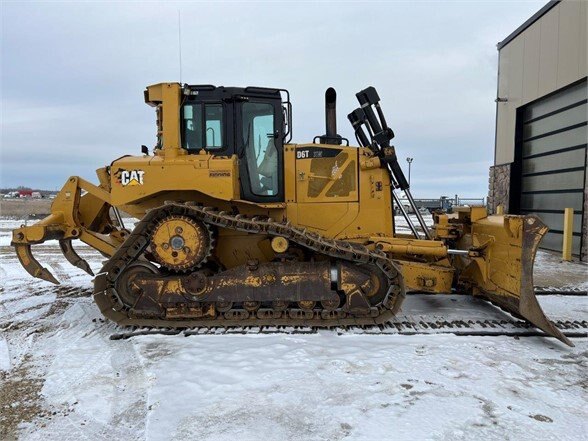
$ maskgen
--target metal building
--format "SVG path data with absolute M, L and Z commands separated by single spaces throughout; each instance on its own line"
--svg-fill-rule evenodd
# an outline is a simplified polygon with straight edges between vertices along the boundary
M 537 213 L 551 229 L 542 242 L 544 248 L 561 251 L 564 208 L 574 208 L 573 254 L 586 260 L 588 256 L 588 204 L 586 164 L 588 131 L 587 43 L 588 1 L 578 0 L 552 0 L 498 45 L 499 59 L 496 124 L 496 137 L 494 165 L 490 170 L 489 206 L 492 211 L 502 204 L 506 213 L 517 214 Z

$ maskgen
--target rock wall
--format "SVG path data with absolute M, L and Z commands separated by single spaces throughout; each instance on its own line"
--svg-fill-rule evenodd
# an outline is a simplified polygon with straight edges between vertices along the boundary
M 502 205 L 504 208 L 504 213 L 508 213 L 509 207 L 511 165 L 511 163 L 508 164 L 500 165 L 490 167 L 489 174 L 489 184 L 488 203 L 489 213 L 496 213 L 496 209 L 498 205 Z

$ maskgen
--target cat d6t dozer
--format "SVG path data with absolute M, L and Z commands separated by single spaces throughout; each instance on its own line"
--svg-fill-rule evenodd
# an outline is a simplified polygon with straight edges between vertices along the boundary
M 335 92 L 331 87 L 326 93 L 326 133 L 305 144 L 292 144 L 292 110 L 287 90 L 255 87 L 237 88 L 162 83 L 147 87 L 144 100 L 157 110 L 157 142 L 151 154 L 145 146 L 141 156 L 124 156 L 97 170 L 98 186 L 78 177 L 70 177 L 52 204 L 50 216 L 35 224 L 14 230 L 12 243 L 23 266 L 31 275 L 57 284 L 57 280 L 32 256 L 31 245 L 58 239 L 67 261 L 91 274 L 91 268 L 71 247 L 74 239 L 83 241 L 109 258 L 94 279 L 94 299 L 104 316 L 122 325 L 165 327 L 281 326 L 285 325 L 327 327 L 384 324 L 399 310 L 406 292 L 465 293 L 483 298 L 566 343 L 572 344 L 543 314 L 533 291 L 532 269 L 537 246 L 547 229 L 537 216 L 488 216 L 483 207 L 459 208 L 452 214 L 435 214 L 433 227 L 426 224 L 415 204 L 391 142 L 394 135 L 385 120 L 376 90 L 371 86 L 357 94 L 360 106 L 348 116 L 360 147 L 349 146 L 349 141 L 336 133 Z M 132 231 L 123 228 L 121 211 L 139 220 Z M 393 208 L 401 210 L 406 228 L 403 235 L 394 221 Z M 412 216 L 399 200 L 401 191 L 412 206 Z

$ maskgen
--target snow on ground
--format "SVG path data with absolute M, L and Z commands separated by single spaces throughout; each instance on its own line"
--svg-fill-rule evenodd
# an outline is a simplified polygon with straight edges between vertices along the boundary
M 98 310 L 91 300 L 92 279 L 63 260 L 55 243 L 39 246 L 37 256 L 64 282 L 58 287 L 29 277 L 19 265 L 10 247 L 4 245 L 11 223 L 0 221 L 0 434 L 0 439 L 45 440 L 185 440 L 401 440 L 546 439 L 571 440 L 586 439 L 588 428 L 587 393 L 588 339 L 575 339 L 576 348 L 569 348 L 552 339 L 534 337 L 524 338 L 345 334 L 324 331 L 316 334 L 161 336 L 143 336 L 113 341 L 108 337 L 120 328 L 102 320 Z M 577 313 L 576 320 L 588 320 L 586 298 L 576 298 L 572 312 L 561 296 L 541 296 L 540 300 L 549 316 L 563 318 Z M 102 257 L 87 247 L 77 246 L 95 271 L 100 269 Z M 443 297 L 433 297 L 435 305 L 443 302 Z
M 394 216 L 395 230 L 398 233 L 406 234 L 410 234 L 411 230 L 407 221 L 403 216 L 399 215 Z M 431 227 L 433 224 L 433 218 L 431 214 L 421 213 L 421 216 L 428 227 Z M 409 218 L 418 231 L 422 231 L 416 215 L 414 214 L 409 214 Z
M 580 262 L 567 262 L 561 260 L 561 254 L 554 252 L 538 252 L 535 260 L 534 275 L 534 281 L 535 285 L 547 288 L 552 287 L 556 287 L 563 290 L 572 289 L 588 291 L 588 264 Z

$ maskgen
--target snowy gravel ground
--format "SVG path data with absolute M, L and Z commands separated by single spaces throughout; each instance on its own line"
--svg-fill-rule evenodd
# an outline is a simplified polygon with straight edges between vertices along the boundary
M 538 252 L 535 260 L 534 273 L 534 282 L 536 286 L 540 286 L 546 288 L 555 288 L 563 290 L 571 289 L 576 290 L 588 291 L 588 264 L 585 262 L 570 262 L 562 261 L 560 253 L 552 252 Z
M 550 338 L 477 337 L 338 334 L 331 332 L 308 334 L 165 336 L 143 336 L 114 341 L 108 338 L 119 329 L 102 319 L 90 298 L 91 278 L 62 259 L 56 244 L 39 246 L 36 255 L 63 283 L 58 287 L 31 278 L 21 269 L 9 246 L 8 232 L 22 222 L 0 220 L 0 439 L 45 440 L 289 440 L 465 440 L 490 439 L 587 440 L 588 339 L 575 339 L 576 348 L 569 348 Z M 564 296 L 541 296 L 540 300 L 549 316 L 561 318 L 570 316 Z M 86 246 L 78 245 L 79 252 L 96 271 L 100 268 L 102 257 Z M 588 307 L 585 297 L 575 300 L 576 320 L 588 320 Z M 566 267 L 580 281 L 586 266 L 578 265 Z

